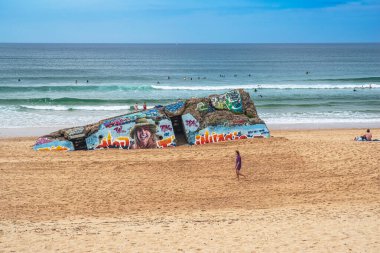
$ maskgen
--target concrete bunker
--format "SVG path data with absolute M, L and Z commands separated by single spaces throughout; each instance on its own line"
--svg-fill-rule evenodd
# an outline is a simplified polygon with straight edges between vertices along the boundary
M 260 119 L 250 95 L 240 88 L 220 95 L 213 95 L 203 98 L 194 98 L 183 100 L 164 106 L 158 106 L 152 109 L 126 114 L 102 120 L 96 123 L 83 126 L 63 129 L 38 138 L 33 148 L 40 151 L 47 150 L 92 150 L 108 148 L 131 149 L 163 148 L 186 144 L 194 145 L 251 138 L 268 138 L 270 134 L 265 122 Z

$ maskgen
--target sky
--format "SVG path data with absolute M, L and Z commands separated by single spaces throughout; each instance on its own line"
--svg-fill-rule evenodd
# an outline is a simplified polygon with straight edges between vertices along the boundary
M 380 42 L 380 0 L 328 0 L 213 0 L 0 0 L 0 42 L 44 43 L 301 43 Z

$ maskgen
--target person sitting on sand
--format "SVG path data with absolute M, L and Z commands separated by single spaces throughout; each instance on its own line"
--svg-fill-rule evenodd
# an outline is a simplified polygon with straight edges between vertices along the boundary
M 363 140 L 370 141 L 372 140 L 372 132 L 371 134 L 370 129 L 367 129 L 366 133 L 362 136 L 361 137 Z
M 236 150 L 236 160 L 235 167 L 237 179 L 239 180 L 239 176 L 243 176 L 245 178 L 247 177 L 240 172 L 242 164 L 242 162 L 240 154 L 238 150 Z

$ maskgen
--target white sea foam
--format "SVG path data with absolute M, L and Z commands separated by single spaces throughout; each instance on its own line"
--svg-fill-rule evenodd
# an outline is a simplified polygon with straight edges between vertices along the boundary
M 38 110 L 48 110 L 61 111 L 65 111 L 70 109 L 70 108 L 66 106 L 54 105 L 35 105 L 37 106 L 31 105 L 21 105 L 20 107 L 29 109 Z
M 120 105 L 100 106 L 73 106 L 53 105 L 21 105 L 22 108 L 25 108 L 35 110 L 42 110 L 63 111 L 75 110 L 92 111 L 130 111 L 130 107 L 134 105 Z M 147 110 L 148 109 L 154 108 L 154 106 L 147 106 Z M 140 109 L 142 109 L 141 105 L 140 104 Z
M 357 89 L 380 88 L 380 84 L 368 84 L 364 85 L 350 84 L 250 84 L 246 85 L 226 85 L 218 86 L 220 85 L 210 86 L 176 86 L 154 85 L 150 86 L 154 89 L 165 90 L 202 90 L 206 91 L 219 90 L 223 90 L 238 89 L 240 88 L 248 90 L 257 89 L 352 89 L 356 88 Z
M 119 105 L 115 106 L 72 106 L 71 109 L 76 110 L 81 110 L 98 111 L 121 111 L 125 110 L 129 111 L 133 105 Z M 147 110 L 148 109 L 154 108 L 154 106 L 147 106 Z M 142 109 L 142 107 L 143 106 L 139 105 L 139 109 Z
M 380 118 L 323 118 L 325 119 L 317 118 L 319 119 L 313 118 L 271 118 L 260 117 L 268 124 L 304 124 L 304 123 L 317 125 L 323 123 L 332 123 L 330 124 L 337 123 L 380 123 Z
M 242 88 L 243 89 L 254 89 L 258 87 L 257 85 L 234 85 L 214 86 L 170 86 L 152 85 L 151 87 L 155 89 L 166 90 L 206 90 L 204 91 L 213 90 L 225 90 Z

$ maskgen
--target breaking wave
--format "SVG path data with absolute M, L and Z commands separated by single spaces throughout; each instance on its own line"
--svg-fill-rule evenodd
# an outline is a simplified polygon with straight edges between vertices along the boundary
M 0 86 L 0 93 L 15 93 L 38 92 L 54 92 L 58 93 L 71 92 L 110 92 L 114 91 L 127 92 L 134 91 L 147 92 L 157 90 L 179 90 L 202 91 L 213 91 L 224 90 L 239 89 L 239 88 L 248 90 L 259 89 L 280 89 L 278 90 L 287 89 L 343 89 L 366 88 L 380 88 L 380 84 L 371 83 L 365 84 L 357 84 L 353 83 L 347 84 L 334 83 L 326 84 L 313 84 L 311 83 L 307 84 L 257 84 L 235 85 L 191 85 L 193 86 L 185 85 L 98 85 L 88 86 L 84 85 L 72 86 L 60 86 L 62 85 L 49 86 L 45 85 L 41 86 Z
M 21 92 L 76 92 L 80 91 L 89 92 L 98 91 L 102 92 L 107 91 L 139 91 L 152 90 L 153 88 L 149 85 L 104 85 L 68 85 L 70 86 L 56 85 L 48 86 L 47 84 L 42 86 L 0 86 L 0 92 L 6 93 Z
M 364 85 L 346 84 L 257 84 L 253 85 L 236 85 L 214 86 L 170 86 L 152 85 L 153 88 L 159 90 L 195 90 L 206 91 L 223 90 L 238 89 L 240 88 L 248 90 L 259 89 L 318 89 L 344 89 L 365 88 L 363 89 L 372 88 L 380 88 L 380 84 L 368 84 Z
M 342 82 L 380 82 L 380 77 L 360 77 L 358 78 L 336 78 L 318 79 L 310 79 L 313 81 L 319 81 Z
M 132 105 L 135 103 L 140 103 L 143 101 L 140 99 L 120 99 L 110 100 L 98 99 L 94 99 L 72 98 L 67 97 L 63 98 L 59 98 L 55 99 L 51 98 L 42 98 L 20 99 L 0 99 L 0 105 L 24 105 L 33 106 L 42 105 L 46 106 L 57 105 L 82 105 L 95 106 L 99 105 L 110 106 L 110 105 L 115 106 L 119 106 Z M 160 104 L 173 102 L 175 100 L 167 99 L 144 99 L 145 102 L 151 104 Z
M 39 105 L 35 106 L 31 105 L 22 105 L 18 107 L 23 111 L 28 110 L 37 110 L 58 111 L 72 111 L 76 110 L 89 111 L 131 111 L 133 107 L 133 105 L 116 106 L 108 105 L 110 106 L 70 106 L 50 105 L 52 106 L 46 105 L 47 106 Z M 149 109 L 153 108 L 153 106 L 147 106 L 148 110 Z

